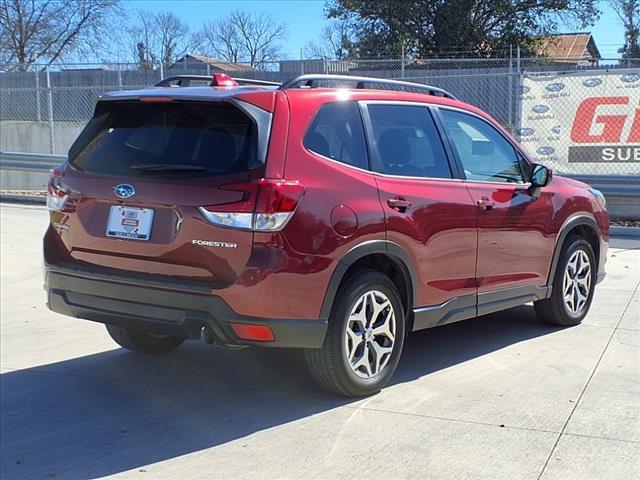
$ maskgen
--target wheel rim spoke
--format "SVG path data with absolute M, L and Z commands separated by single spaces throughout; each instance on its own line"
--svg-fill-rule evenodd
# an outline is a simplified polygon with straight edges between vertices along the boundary
M 371 378 L 381 373 L 389 362 L 395 345 L 396 325 L 395 311 L 389 298 L 383 292 L 373 290 L 365 293 L 354 302 L 348 318 L 344 339 L 344 348 L 348 363 L 353 371 L 362 378 Z
M 371 349 L 374 354 L 374 374 L 377 374 L 386 364 L 392 352 L 393 348 L 392 346 L 384 347 L 380 345 L 375 341 L 371 343 Z
M 349 336 L 350 343 L 347 349 L 349 362 L 353 360 L 355 355 L 363 340 L 361 335 L 359 335 L 349 328 L 347 331 L 348 338 Z

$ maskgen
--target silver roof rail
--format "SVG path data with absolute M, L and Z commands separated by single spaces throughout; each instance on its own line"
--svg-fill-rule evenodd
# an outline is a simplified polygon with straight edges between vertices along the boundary
M 209 83 L 209 86 L 218 86 L 214 76 L 200 75 L 178 75 L 176 76 L 168 77 L 155 84 L 155 86 L 162 87 L 168 87 L 175 86 L 179 87 L 186 86 L 190 86 L 192 81 L 202 82 L 204 81 Z M 280 83 L 260 80 L 230 77 L 240 85 L 272 86 L 277 87 L 281 85 Z
M 443 89 L 433 86 L 404 81 L 380 78 L 344 75 L 312 74 L 305 74 L 292 79 L 282 84 L 281 89 L 304 88 L 314 88 L 314 83 L 321 82 L 356 82 L 355 89 L 365 89 L 369 85 L 377 85 L 379 89 L 388 90 L 412 91 L 437 96 L 453 99 L 457 99 L 453 95 Z M 390 88 L 382 88 L 380 88 L 386 86 Z

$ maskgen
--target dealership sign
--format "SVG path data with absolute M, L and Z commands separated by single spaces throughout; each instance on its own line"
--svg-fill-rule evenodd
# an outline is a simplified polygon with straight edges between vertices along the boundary
M 615 70 L 598 72 L 577 72 L 566 74 L 523 75 L 520 91 L 521 123 L 517 133 L 523 145 L 535 160 L 549 165 L 561 172 L 572 173 L 599 173 L 640 174 L 640 73 L 637 69 Z

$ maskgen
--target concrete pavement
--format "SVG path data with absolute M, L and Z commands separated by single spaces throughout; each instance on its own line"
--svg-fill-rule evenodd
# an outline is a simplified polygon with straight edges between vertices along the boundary
M 145 357 L 118 349 L 100 325 L 50 313 L 44 305 L 41 269 L 41 237 L 48 219 L 45 209 L 5 204 L 0 207 L 1 252 L 0 387 L 1 407 L 0 442 L 1 478 L 286 478 L 589 479 L 627 479 L 640 477 L 640 241 L 614 240 L 607 265 L 608 277 L 597 289 L 592 311 L 580 327 L 560 328 L 538 324 L 531 305 L 411 335 L 393 383 L 376 396 L 358 401 L 332 397 L 317 389 L 308 378 L 298 353 L 254 349 L 231 352 L 192 341 L 165 356 Z

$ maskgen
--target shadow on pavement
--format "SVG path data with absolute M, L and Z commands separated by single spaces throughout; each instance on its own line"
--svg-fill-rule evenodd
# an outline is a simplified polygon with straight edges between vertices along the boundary
M 308 378 L 300 353 L 258 349 L 230 351 L 190 342 L 171 354 L 154 357 L 142 356 L 118 349 L 97 354 L 0 375 L 1 401 L 1 478 L 92 478 L 113 474 L 209 448 L 353 402 L 349 399 L 333 397 L 319 390 Z M 557 328 L 538 324 L 531 305 L 481 318 L 415 333 L 408 338 L 402 360 L 392 383 L 398 385 L 520 342 L 554 332 Z

